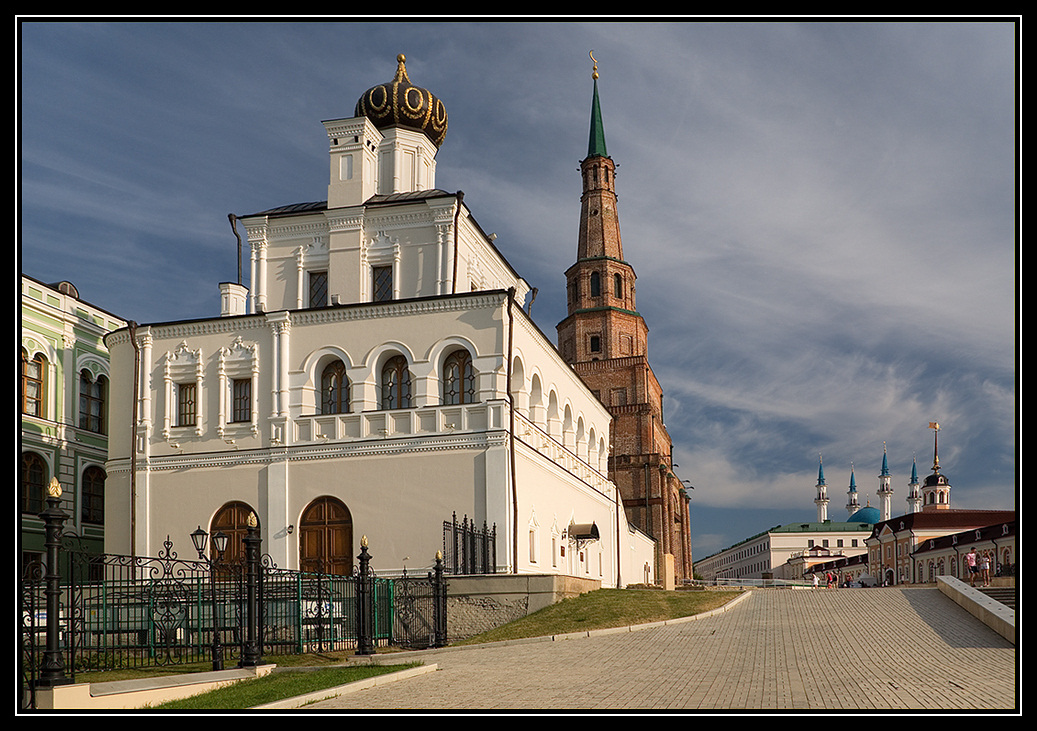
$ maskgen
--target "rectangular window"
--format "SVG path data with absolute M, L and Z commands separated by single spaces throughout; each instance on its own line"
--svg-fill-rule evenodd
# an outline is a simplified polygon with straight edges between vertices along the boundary
M 23 374 L 22 381 L 22 412 L 34 416 L 42 416 L 43 379 L 44 371 L 44 365 L 41 355 L 28 361 L 23 354 L 22 361 Z
M 600 340 L 600 335 L 590 335 L 590 351 L 596 353 L 601 351 Z
M 197 411 L 196 404 L 196 383 L 184 383 L 177 386 L 177 426 L 194 426 L 196 422 Z
M 251 379 L 234 379 L 232 389 L 233 389 L 232 422 L 249 422 L 251 418 Z
M 80 378 L 80 401 L 79 428 L 96 433 L 103 433 L 104 407 L 104 386 L 105 382 L 103 378 L 99 378 L 95 381 L 91 380 L 88 374 L 84 371 Z
M 372 267 L 373 289 L 373 301 L 378 302 L 391 301 L 393 298 L 393 270 L 392 266 L 378 266 Z
M 327 271 L 315 271 L 309 273 L 309 307 L 323 307 L 327 305 L 328 301 L 328 275 Z

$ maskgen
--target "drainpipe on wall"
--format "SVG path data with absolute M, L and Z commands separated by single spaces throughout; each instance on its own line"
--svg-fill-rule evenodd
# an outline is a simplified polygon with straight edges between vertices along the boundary
M 459 216 L 464 196 L 463 191 L 458 190 L 455 195 L 456 200 L 453 229 L 454 244 L 451 283 L 451 294 L 455 294 L 457 290 L 456 287 L 458 260 L 458 226 Z
M 515 288 L 511 287 L 508 291 L 507 309 L 509 330 L 508 335 L 507 362 L 506 366 L 507 392 L 509 403 L 509 452 L 513 509 L 513 573 L 518 573 L 518 529 L 519 525 L 515 450 L 515 405 L 512 387 L 512 370 L 514 318 L 512 309 L 515 295 Z M 455 263 L 456 261 L 456 245 L 455 247 Z
M 236 229 L 236 222 L 237 218 L 235 214 L 231 213 L 228 216 L 229 221 L 237 241 L 237 284 L 242 285 L 241 250 L 241 239 Z
M 130 473 L 131 503 L 130 519 L 131 525 L 131 555 L 135 566 L 136 550 L 136 456 L 137 449 L 138 401 L 140 362 L 140 351 L 136 336 L 137 323 L 129 320 L 128 325 L 130 338 L 134 351 L 134 366 L 132 398 L 131 435 Z

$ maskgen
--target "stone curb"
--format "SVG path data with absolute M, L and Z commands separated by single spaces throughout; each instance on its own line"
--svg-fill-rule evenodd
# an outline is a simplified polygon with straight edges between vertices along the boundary
M 385 684 L 436 671 L 439 666 L 432 664 L 407 669 L 358 681 L 335 687 L 328 688 L 302 695 L 252 707 L 248 710 L 265 710 L 292 709 L 345 694 Z

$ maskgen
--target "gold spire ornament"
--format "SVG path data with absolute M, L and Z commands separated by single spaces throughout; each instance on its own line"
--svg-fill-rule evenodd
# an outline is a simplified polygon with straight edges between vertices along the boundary
M 938 444 L 938 433 L 940 430 L 940 425 L 936 422 L 931 421 L 929 424 L 929 428 L 934 430 L 934 460 L 932 469 L 935 473 L 939 471 Z
M 599 77 L 597 69 L 597 62 L 593 55 L 593 49 L 589 51 L 589 55 L 593 63 L 593 69 L 592 78 L 596 80 Z

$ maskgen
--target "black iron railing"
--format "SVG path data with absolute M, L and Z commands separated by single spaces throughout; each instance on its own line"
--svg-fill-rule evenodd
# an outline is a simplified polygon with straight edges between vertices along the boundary
M 496 572 L 496 526 L 488 527 L 484 521 L 482 528 L 476 527 L 474 521 L 464 516 L 459 523 L 454 512 L 451 521 L 443 521 L 443 561 L 447 572 L 457 575 L 491 574 Z

